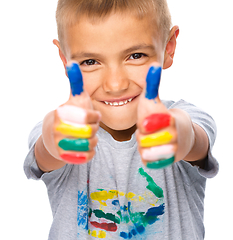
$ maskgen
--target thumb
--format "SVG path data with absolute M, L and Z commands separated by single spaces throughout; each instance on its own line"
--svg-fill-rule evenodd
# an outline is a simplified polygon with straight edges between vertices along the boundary
M 66 69 L 70 84 L 71 92 L 70 98 L 69 101 L 70 103 L 83 108 L 92 108 L 92 106 L 90 98 L 87 92 L 84 90 L 83 85 L 83 77 L 79 66 L 76 62 L 72 61 L 67 64 Z
M 149 70 L 147 75 L 146 82 L 146 86 L 143 94 L 141 94 L 138 107 L 138 120 L 137 124 L 139 129 L 141 132 L 145 132 L 150 131 L 149 129 L 145 130 L 145 120 L 149 117 L 147 116 L 151 116 L 156 119 L 157 122 L 160 122 L 159 118 L 164 118 L 164 116 L 167 116 L 168 111 L 166 107 L 164 106 L 159 97 L 159 88 L 162 70 L 161 66 L 157 65 L 152 65 Z
M 162 70 L 161 66 L 151 66 L 148 72 L 146 80 L 146 90 L 145 97 L 150 100 L 152 100 L 158 98 L 158 93 L 160 82 Z
M 83 91 L 83 79 L 81 71 L 78 64 L 74 62 L 71 62 L 67 64 L 66 68 L 68 77 L 70 82 L 71 92 L 73 96 L 78 95 L 80 95 Z

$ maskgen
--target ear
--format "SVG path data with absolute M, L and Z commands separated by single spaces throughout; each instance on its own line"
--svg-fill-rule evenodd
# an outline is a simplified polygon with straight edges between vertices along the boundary
M 66 68 L 67 62 L 67 60 L 62 50 L 61 49 L 60 44 L 58 40 L 54 39 L 53 42 L 53 44 L 57 46 L 59 50 L 59 55 L 63 63 L 65 70 L 67 76 Z
M 165 54 L 164 59 L 163 69 L 167 69 L 168 68 L 173 64 L 173 60 L 175 52 L 176 46 L 177 41 L 176 40 L 179 34 L 179 28 L 178 26 L 174 26 L 170 31 L 169 40 L 166 46 Z

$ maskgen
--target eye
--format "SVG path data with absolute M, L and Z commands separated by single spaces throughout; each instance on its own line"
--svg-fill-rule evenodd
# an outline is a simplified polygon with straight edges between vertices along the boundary
M 140 53 L 136 53 L 132 54 L 129 58 L 130 59 L 139 59 L 145 56 L 148 56 L 146 54 Z
M 79 65 L 88 65 L 89 66 L 97 64 L 97 63 L 98 62 L 93 59 L 89 59 L 87 60 L 86 60 L 80 63 L 82 64 Z

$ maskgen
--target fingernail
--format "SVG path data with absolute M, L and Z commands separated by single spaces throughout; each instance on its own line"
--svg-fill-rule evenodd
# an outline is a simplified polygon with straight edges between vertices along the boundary
M 87 124 L 88 125 L 72 125 L 65 123 L 61 121 L 61 123 L 55 129 L 64 135 L 65 135 L 77 138 L 82 138 L 86 139 L 91 137 L 92 131 L 92 130 L 91 126 Z
M 153 162 L 148 162 L 146 166 L 148 167 L 146 168 L 155 169 L 163 169 L 173 164 L 175 160 L 175 157 L 174 156 L 168 159 L 165 159 Z
M 67 121 L 76 123 L 85 124 L 85 122 L 87 114 L 85 110 L 81 108 L 75 106 L 69 105 L 65 105 L 58 108 L 57 111 L 59 118 L 63 120 L 63 121 Z
M 150 100 L 153 99 L 154 99 L 158 96 L 158 92 L 160 81 L 162 69 L 161 67 L 151 66 L 148 72 L 146 80 L 146 93 L 145 97 Z
M 80 95 L 83 91 L 83 80 L 81 71 L 78 64 L 76 63 L 71 63 L 71 65 L 69 65 L 66 67 L 68 76 L 70 82 L 71 90 L 73 96 L 78 95 Z
M 85 154 L 79 153 L 63 153 L 65 154 L 61 154 L 60 157 L 67 162 L 73 164 L 82 164 L 86 162 L 86 158 Z
M 148 132 L 153 132 L 169 126 L 170 125 L 170 121 L 171 117 L 169 114 L 159 113 L 161 114 L 153 114 L 144 119 L 143 124 L 144 129 Z
M 89 151 L 89 141 L 86 139 L 70 139 L 64 138 L 66 139 L 62 139 L 58 144 L 59 147 L 66 151 L 78 151 L 82 152 Z
M 154 147 L 144 149 L 142 153 L 142 158 L 147 161 L 156 161 L 162 159 L 166 159 L 170 158 L 175 155 L 174 154 L 173 145 L 164 145 L 160 146 Z
M 140 146 L 143 147 L 151 147 L 166 144 L 170 143 L 173 137 L 168 131 L 163 131 L 165 132 L 161 132 L 148 135 L 145 136 L 140 139 Z

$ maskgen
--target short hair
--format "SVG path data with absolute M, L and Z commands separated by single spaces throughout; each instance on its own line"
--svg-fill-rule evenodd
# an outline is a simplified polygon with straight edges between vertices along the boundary
M 76 24 L 81 17 L 84 16 L 88 17 L 90 20 L 95 21 L 103 19 L 108 16 L 113 12 L 129 12 L 134 14 L 138 19 L 142 19 L 147 16 L 150 16 L 155 22 L 157 29 L 161 35 L 164 45 L 167 41 L 172 23 L 171 22 L 171 17 L 169 9 L 168 10 L 167 0 L 59 0 L 57 5 L 56 18 L 57 23 L 58 37 L 62 50 L 64 50 L 64 32 L 65 28 Z

